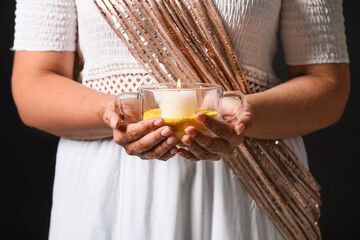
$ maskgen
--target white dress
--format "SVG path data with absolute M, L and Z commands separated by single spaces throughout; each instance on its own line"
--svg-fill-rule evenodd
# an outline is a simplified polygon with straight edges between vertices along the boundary
M 207 161 L 191 162 L 178 156 L 174 157 L 166 162 L 155 160 L 143 160 L 126 154 L 123 148 L 117 145 L 110 139 L 87 141 L 79 141 L 61 138 L 58 147 L 49 238 L 53 240 L 73 240 L 92 239 L 96 240 L 115 239 L 135 240 L 140 239 L 158 240 L 187 239 L 221 240 L 284 239 L 281 234 L 260 208 L 259 209 L 223 161 Z M 277 31 L 280 30 L 285 55 L 286 63 L 292 65 L 338 62 L 348 62 L 345 40 L 341 1 L 335 0 L 270 0 L 214 0 L 223 19 L 238 58 L 243 67 L 244 72 L 254 91 L 262 91 L 279 83 L 272 69 L 272 62 L 276 51 Z M 14 50 L 41 51 L 78 51 L 84 61 L 84 68 L 80 79 L 83 84 L 96 90 L 115 94 L 121 91 L 135 91 L 139 85 L 157 81 L 142 69 L 104 20 L 91 0 L 17 0 Z M 284 140 L 307 167 L 306 152 L 301 137 Z

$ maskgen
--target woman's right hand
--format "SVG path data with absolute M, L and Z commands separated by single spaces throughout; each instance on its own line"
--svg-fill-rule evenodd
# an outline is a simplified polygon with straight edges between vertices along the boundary
M 164 120 L 160 118 L 151 118 L 140 122 L 130 123 L 123 121 L 115 110 L 114 102 L 110 101 L 106 106 L 103 116 L 103 121 L 113 129 L 113 138 L 114 142 L 124 147 L 127 153 L 127 154 L 137 156 L 143 159 L 157 159 L 165 161 L 174 156 L 177 152 L 176 144 L 178 140 L 173 133 L 172 129 L 168 126 L 164 126 Z M 133 115 L 131 119 L 138 119 L 139 116 L 135 116 L 137 113 L 131 110 L 137 109 L 136 102 L 129 98 L 129 102 L 123 104 L 127 105 L 122 109 L 129 112 L 124 113 L 128 116 Z

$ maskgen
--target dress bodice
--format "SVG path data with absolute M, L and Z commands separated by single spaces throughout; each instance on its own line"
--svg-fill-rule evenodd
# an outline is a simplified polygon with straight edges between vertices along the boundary
M 279 30 L 284 50 L 286 63 L 290 65 L 297 65 L 330 62 L 348 62 L 345 40 L 343 20 L 341 13 L 341 1 L 337 0 L 328 1 L 316 0 L 312 1 L 298 0 L 213 0 L 222 18 L 236 54 L 252 91 L 262 91 L 279 83 L 272 70 L 273 59 L 277 49 L 277 34 Z M 77 50 L 84 61 L 84 66 L 81 77 L 83 84 L 100 91 L 115 94 L 119 91 L 136 91 L 139 85 L 149 83 L 156 82 L 138 63 L 101 15 L 94 3 L 87 0 L 68 0 L 59 2 L 55 0 L 18 0 L 17 9 L 16 29 L 14 49 L 27 49 L 44 51 L 49 50 Z

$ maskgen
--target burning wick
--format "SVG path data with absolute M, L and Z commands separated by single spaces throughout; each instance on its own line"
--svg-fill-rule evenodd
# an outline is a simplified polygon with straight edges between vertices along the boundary
M 177 82 L 177 89 L 181 89 L 181 82 L 180 77 Z

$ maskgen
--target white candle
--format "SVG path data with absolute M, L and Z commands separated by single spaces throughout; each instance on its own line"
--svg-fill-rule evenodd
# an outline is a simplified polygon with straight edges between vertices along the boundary
M 161 91 L 161 100 L 160 104 L 161 112 L 161 118 L 173 118 L 190 117 L 197 113 L 197 98 L 195 90 L 185 89 L 175 89 L 169 90 Z

